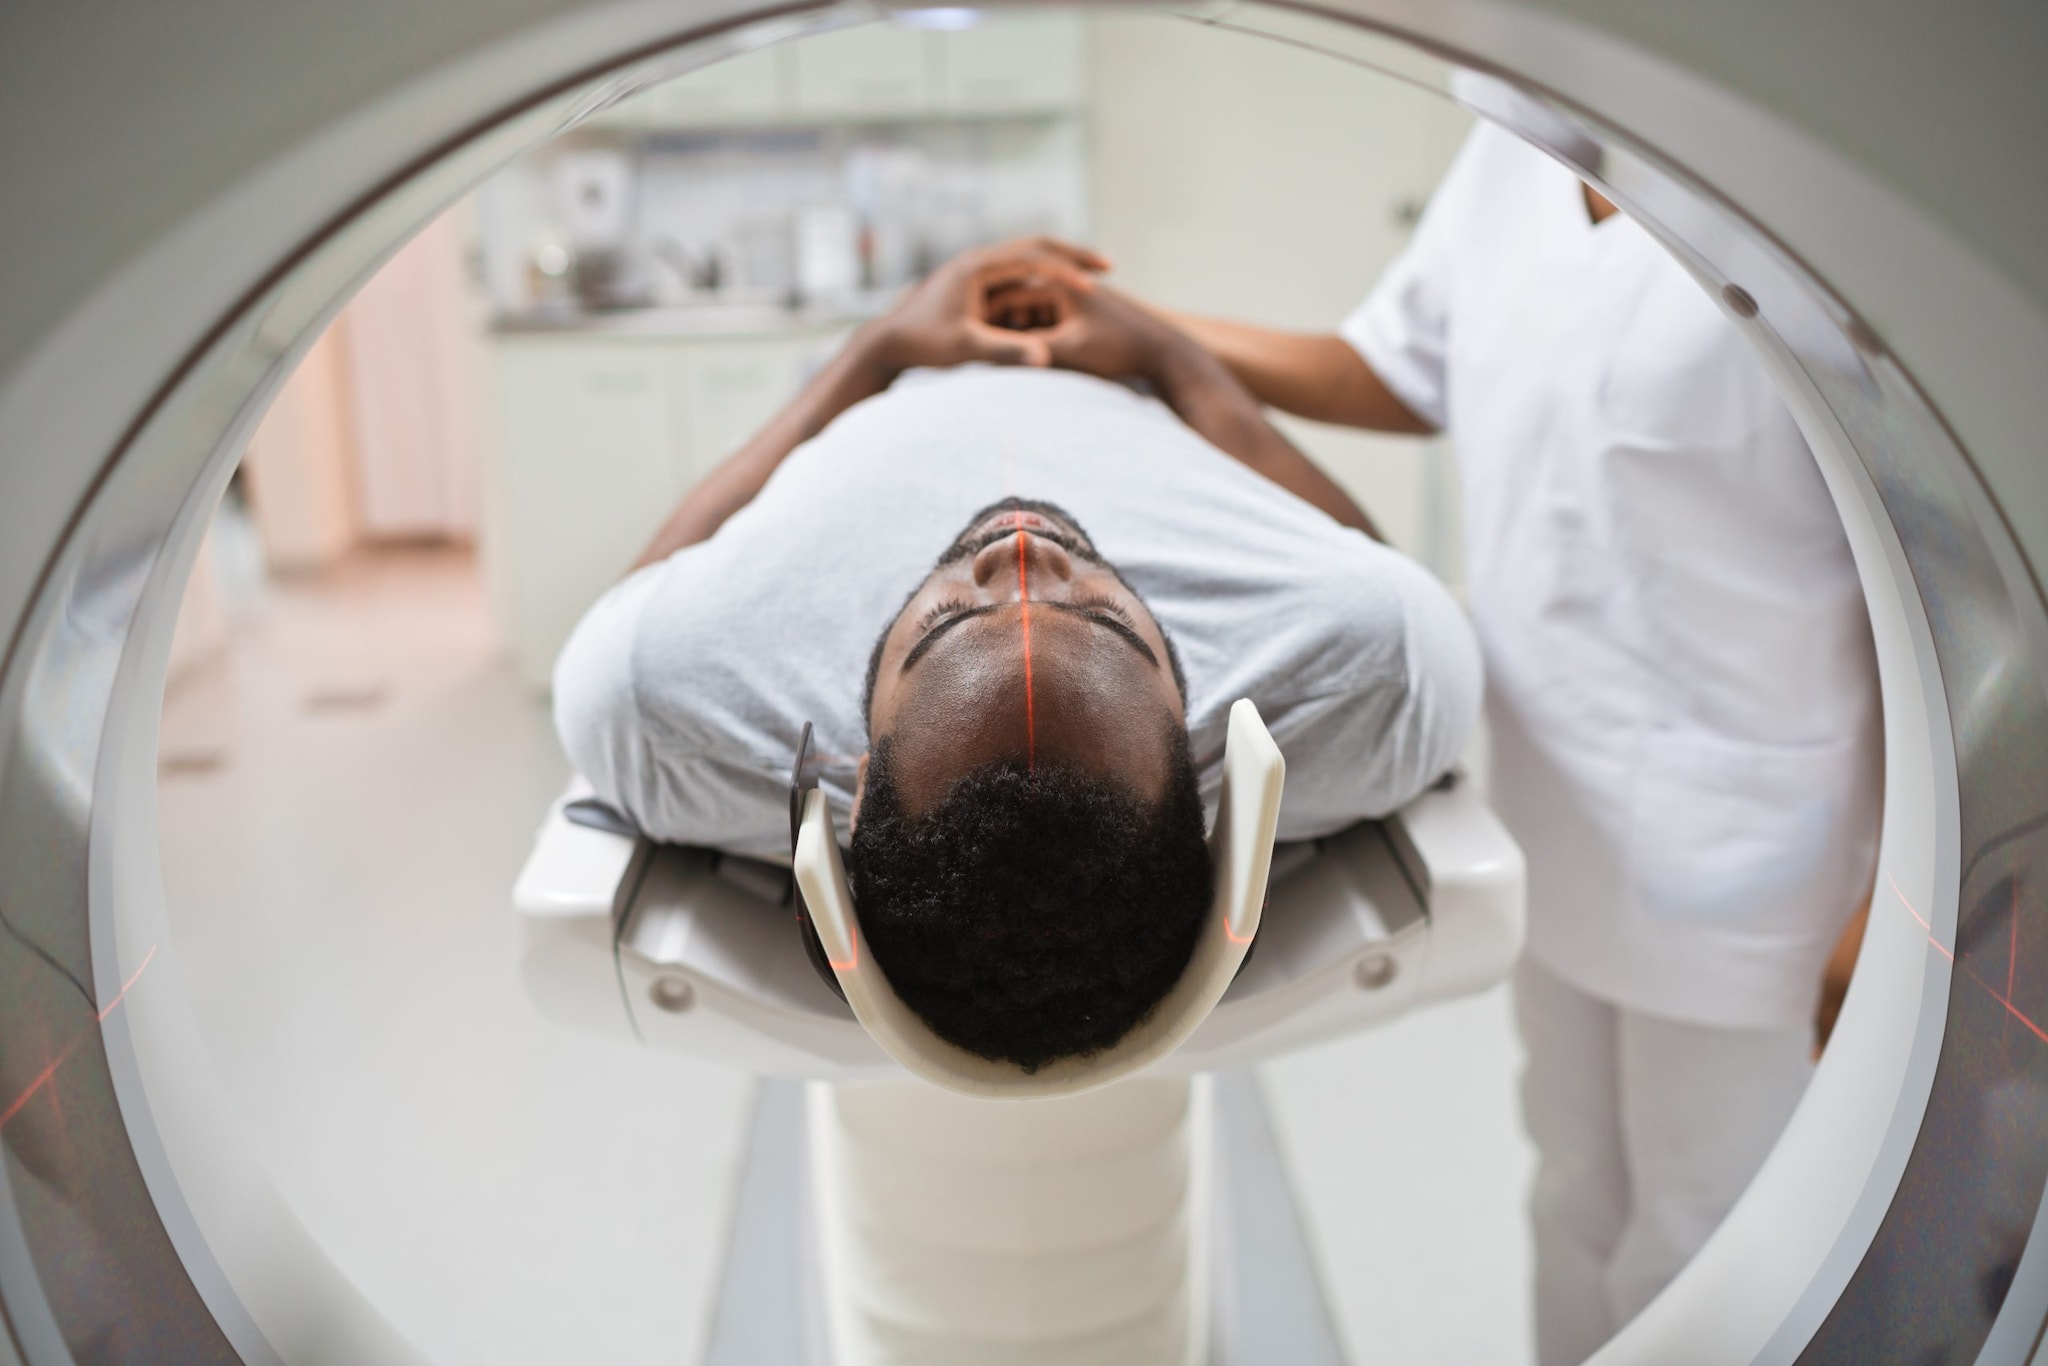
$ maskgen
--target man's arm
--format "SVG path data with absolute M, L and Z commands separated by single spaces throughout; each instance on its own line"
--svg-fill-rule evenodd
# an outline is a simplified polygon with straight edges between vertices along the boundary
M 1069 293 L 1054 285 L 994 292 L 989 301 L 990 317 L 1001 325 L 1028 329 L 1049 339 L 1052 364 L 1114 379 L 1142 378 L 1189 427 L 1219 449 L 1346 525 L 1381 540 L 1375 524 L 1344 490 L 1272 425 L 1259 401 L 1231 369 L 1195 339 L 1127 297 L 1100 285 L 1082 293 Z
M 886 316 L 859 329 L 844 347 L 765 427 L 686 495 L 632 567 L 637 570 L 709 538 L 729 517 L 752 501 L 786 457 L 853 405 L 884 391 L 907 368 L 982 362 L 1044 366 L 1051 362 L 1045 336 L 993 326 L 985 317 L 988 297 L 1021 287 L 1062 289 L 1063 297 L 1082 297 L 1094 289 L 1093 275 L 1107 263 L 1090 251 L 1040 237 L 964 253 L 945 264 Z
M 1349 343 L 1334 334 L 1301 334 L 1159 310 L 1169 323 L 1220 359 L 1255 397 L 1266 404 L 1312 420 L 1392 433 L 1427 434 L 1435 429 L 1405 405 Z
M 877 322 L 859 329 L 847 343 L 764 428 L 688 492 L 632 567 L 636 570 L 664 559 L 683 548 L 706 540 L 733 514 L 751 502 L 789 453 L 819 432 L 847 408 L 886 389 L 901 370 L 889 360 L 889 349 Z
M 1384 539 L 1371 519 L 1342 488 L 1281 433 L 1267 417 L 1258 399 L 1221 360 L 1185 334 L 1174 334 L 1149 378 L 1159 396 L 1189 427 L 1225 453 L 1344 524 L 1378 540 Z

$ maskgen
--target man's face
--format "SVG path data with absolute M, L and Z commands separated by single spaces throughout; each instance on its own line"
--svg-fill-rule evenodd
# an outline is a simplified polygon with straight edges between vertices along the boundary
M 944 795 L 955 779 L 983 764 L 1008 759 L 1075 767 L 1121 781 L 1145 801 L 1157 800 L 1166 788 L 1168 722 L 1184 727 L 1185 713 L 1164 634 L 1144 603 L 1101 558 L 1071 516 L 1048 504 L 1012 499 L 976 515 L 887 629 L 878 648 L 869 718 L 872 738 L 890 737 L 893 766 L 907 813 L 916 816 Z

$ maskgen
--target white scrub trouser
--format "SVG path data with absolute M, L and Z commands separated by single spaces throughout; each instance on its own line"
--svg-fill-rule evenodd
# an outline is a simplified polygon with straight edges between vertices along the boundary
M 1528 1060 L 1521 1085 L 1525 1123 L 1540 1155 L 1530 1206 L 1534 1231 L 1536 1343 L 1539 1366 L 1576 1366 L 1630 1320 L 1672 1279 L 1713 1232 L 1765 1159 L 1811 1076 L 1811 1029 L 1733 1029 L 1688 1024 L 1623 1009 L 1586 994 L 1525 957 L 1514 976 L 1515 1009 Z

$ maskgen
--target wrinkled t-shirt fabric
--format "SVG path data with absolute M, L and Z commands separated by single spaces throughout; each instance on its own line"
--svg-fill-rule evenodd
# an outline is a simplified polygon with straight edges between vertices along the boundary
M 786 459 L 756 498 L 710 537 L 624 579 L 587 613 L 558 659 L 554 681 L 556 725 L 570 759 L 600 794 L 655 839 L 787 859 L 789 774 L 802 725 L 812 721 L 826 790 L 844 841 L 856 763 L 868 744 L 860 692 L 874 642 L 975 511 L 1009 495 L 1051 501 L 1070 513 L 1156 614 L 1184 661 L 1192 747 L 1212 813 L 1230 705 L 1252 699 L 1288 761 L 1279 837 L 1309 839 L 1400 807 L 1453 765 L 1475 723 L 1481 691 L 1477 646 L 1455 601 L 1430 574 L 1398 552 L 1348 528 L 1209 445 L 1154 399 L 1075 373 L 975 367 L 907 375 L 887 392 L 854 406 Z

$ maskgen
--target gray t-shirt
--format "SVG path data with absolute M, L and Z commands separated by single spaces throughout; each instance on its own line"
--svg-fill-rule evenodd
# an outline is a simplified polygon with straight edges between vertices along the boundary
M 788 776 L 803 721 L 814 722 L 826 789 L 844 836 L 856 760 L 868 744 L 860 703 L 865 666 L 877 637 L 974 512 L 1008 495 L 1048 500 L 1067 509 L 1150 607 L 1179 650 L 1187 677 L 1191 744 L 1212 810 L 1230 704 L 1250 697 L 1288 760 L 1279 837 L 1310 839 L 1401 806 L 1454 762 L 1475 722 L 1481 694 L 1479 654 L 1465 619 L 1443 586 L 1407 558 L 1331 518 L 1205 443 L 1159 402 L 1078 373 L 973 367 L 907 375 L 886 393 L 856 405 L 786 459 L 757 497 L 708 539 L 622 581 L 590 610 L 563 651 L 554 678 L 556 723 L 568 755 L 599 793 L 654 838 L 770 857 L 788 856 Z

